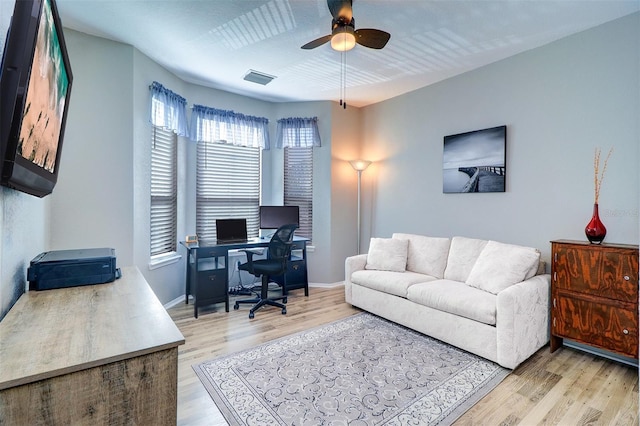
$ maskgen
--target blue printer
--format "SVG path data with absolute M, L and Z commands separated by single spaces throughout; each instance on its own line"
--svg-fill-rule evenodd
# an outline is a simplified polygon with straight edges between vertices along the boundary
M 115 250 L 111 248 L 91 248 L 87 249 L 64 250 L 43 252 L 37 256 L 31 261 L 27 271 L 27 278 L 30 290 L 43 290 L 111 282 L 121 277 L 121 271 L 116 266 Z

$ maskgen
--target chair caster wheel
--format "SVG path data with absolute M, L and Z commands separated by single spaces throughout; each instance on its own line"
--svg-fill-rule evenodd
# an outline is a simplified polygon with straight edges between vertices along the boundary
M 282 308 L 282 315 L 285 315 L 287 312 L 286 308 Z
M 238 310 L 239 308 L 239 304 L 237 303 L 235 303 L 233 307 L 234 310 Z
M 253 314 L 255 313 L 251 312 L 249 314 L 249 319 L 253 319 L 255 315 Z
M 282 303 L 286 304 L 287 303 L 287 299 L 285 296 L 282 300 Z

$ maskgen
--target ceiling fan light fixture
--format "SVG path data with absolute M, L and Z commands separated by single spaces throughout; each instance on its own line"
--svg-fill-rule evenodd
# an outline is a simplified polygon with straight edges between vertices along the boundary
M 353 28 L 349 26 L 345 26 L 341 28 L 336 28 L 333 33 L 331 40 L 331 46 L 334 50 L 342 52 L 348 51 L 354 48 L 356 44 L 356 39 Z

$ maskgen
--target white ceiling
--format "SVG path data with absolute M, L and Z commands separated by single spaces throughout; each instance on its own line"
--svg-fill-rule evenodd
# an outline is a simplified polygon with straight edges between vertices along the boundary
M 56 0 L 63 23 L 68 28 L 132 45 L 185 81 L 270 101 L 338 100 L 340 96 L 340 55 L 327 44 L 313 50 L 302 50 L 300 46 L 331 31 L 331 17 L 325 0 L 106 0 Z M 391 33 L 391 39 L 384 49 L 376 50 L 358 46 L 347 53 L 346 99 L 349 104 L 360 106 L 376 103 L 533 48 L 640 10 L 640 0 L 505 0 L 501 1 L 415 0 L 353 0 L 353 10 L 356 28 L 377 28 Z M 249 69 L 276 76 L 272 82 L 265 86 L 242 80 Z

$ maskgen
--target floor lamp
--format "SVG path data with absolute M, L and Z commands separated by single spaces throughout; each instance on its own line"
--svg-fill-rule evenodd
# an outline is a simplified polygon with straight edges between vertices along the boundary
M 371 164 L 371 161 L 363 160 L 354 160 L 350 162 L 351 166 L 357 171 L 357 228 L 357 254 L 360 254 L 360 248 L 361 226 L 361 175 L 364 170 Z

